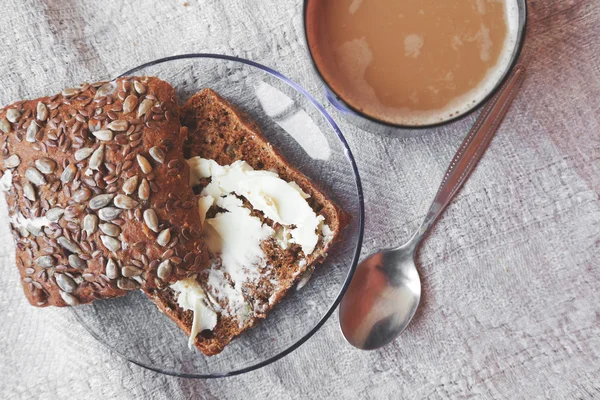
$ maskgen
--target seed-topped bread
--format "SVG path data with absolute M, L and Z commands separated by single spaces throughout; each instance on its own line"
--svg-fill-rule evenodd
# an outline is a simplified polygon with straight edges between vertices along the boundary
M 198 206 L 189 183 L 189 168 L 183 157 L 182 149 L 188 128 L 181 128 L 175 91 L 169 84 L 153 77 L 136 77 L 85 85 L 63 91 L 59 95 L 15 103 L 0 110 L 1 185 L 6 195 L 11 225 L 16 244 L 16 261 L 27 298 L 35 306 L 57 306 L 74 305 L 122 295 L 129 290 L 161 287 L 202 270 L 208 263 L 208 254 L 202 241 Z
M 200 326 L 206 329 L 192 339 L 197 348 L 207 355 L 218 354 L 235 337 L 251 327 L 277 304 L 297 280 L 325 258 L 330 247 L 338 238 L 346 222 L 346 215 L 304 175 L 286 162 L 279 152 L 267 141 L 256 124 L 211 89 L 204 89 L 189 100 L 182 108 L 181 123 L 191 132 L 183 150 L 190 163 L 204 170 L 197 178 L 200 205 L 204 202 L 206 214 L 204 226 L 211 253 L 212 266 L 198 275 L 195 283 L 201 288 L 200 295 L 205 297 L 205 305 L 216 312 L 216 320 L 212 323 L 200 320 Z M 251 195 L 243 196 L 241 190 L 215 193 L 215 185 L 227 174 L 248 174 L 254 179 L 281 179 L 286 182 L 274 182 L 282 187 L 290 184 L 309 205 L 312 213 L 320 221 L 317 229 L 312 228 L 312 234 L 317 235 L 312 246 L 301 245 L 299 240 L 285 240 L 297 226 L 284 226 L 268 216 L 269 210 L 262 211 L 254 207 L 257 203 Z M 254 258 L 256 266 L 238 265 L 212 249 L 210 233 L 218 232 L 223 242 L 231 239 L 224 237 L 227 230 L 222 227 L 223 220 L 229 217 L 240 224 L 234 231 L 254 232 L 262 238 L 260 244 L 261 254 Z M 144 289 L 164 313 L 172 319 L 189 335 L 193 332 L 194 312 L 181 307 L 180 286 L 166 289 Z M 241 256 L 249 251 L 245 242 L 240 239 L 240 244 L 234 243 L 233 257 Z M 242 217 L 259 219 L 253 224 L 242 222 Z M 203 317 L 209 320 L 213 318 L 210 312 L 204 312 Z M 233 235 L 239 240 L 239 232 Z M 222 243 L 222 250 L 228 244 Z

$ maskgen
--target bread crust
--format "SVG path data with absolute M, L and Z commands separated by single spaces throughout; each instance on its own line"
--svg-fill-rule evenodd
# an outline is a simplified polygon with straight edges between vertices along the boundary
M 0 109 L 0 148 L 2 152 L 1 173 L 12 175 L 12 184 L 6 194 L 12 229 L 16 244 L 16 261 L 27 298 L 33 306 L 67 306 L 124 295 L 130 289 L 161 287 L 205 268 L 208 263 L 208 254 L 201 238 L 201 227 L 193 191 L 189 186 L 189 169 L 182 155 L 183 143 L 187 136 L 187 128 L 181 128 L 175 91 L 168 83 L 152 77 L 121 78 L 109 83 L 103 82 L 66 90 L 54 96 L 19 102 Z M 39 228 L 20 226 L 19 218 L 30 224 L 49 219 Z M 163 279 L 157 277 L 159 266 L 168 259 L 170 268 L 164 263 L 160 272 Z

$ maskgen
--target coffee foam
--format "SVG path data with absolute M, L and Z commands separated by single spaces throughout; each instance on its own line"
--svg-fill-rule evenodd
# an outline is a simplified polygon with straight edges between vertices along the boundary
M 341 97 L 344 101 L 370 117 L 388 123 L 400 125 L 419 126 L 441 123 L 465 114 L 482 101 L 497 86 L 509 67 L 513 55 L 517 47 L 519 12 L 517 3 L 513 0 L 505 0 L 505 16 L 507 27 L 507 34 L 498 60 L 495 66 L 489 70 L 479 85 L 461 96 L 456 98 L 442 108 L 434 110 L 422 111 L 416 111 L 411 109 L 386 106 L 378 99 L 373 88 L 368 84 L 364 77 L 367 69 L 372 59 L 372 54 L 365 40 L 357 39 L 346 43 L 336 51 L 345 55 L 341 58 L 353 61 L 345 65 L 338 65 L 339 68 L 346 69 L 345 74 L 352 82 L 355 87 L 354 93 L 360 93 L 361 99 L 356 99 Z M 405 43 L 406 51 L 415 51 L 419 50 L 411 43 Z M 346 93 L 342 88 L 336 89 L 332 82 L 328 82 L 336 93 Z M 355 106 L 359 104 L 369 104 L 368 108 Z

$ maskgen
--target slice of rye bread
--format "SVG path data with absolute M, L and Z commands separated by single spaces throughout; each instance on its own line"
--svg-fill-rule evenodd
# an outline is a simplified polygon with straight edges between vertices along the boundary
M 235 337 L 251 327 L 278 303 L 303 273 L 309 273 L 316 264 L 323 261 L 331 245 L 339 239 L 340 233 L 347 223 L 348 216 L 338 207 L 304 175 L 288 163 L 282 156 L 265 138 L 256 124 L 211 89 L 204 89 L 189 100 L 182 108 L 181 121 L 191 132 L 184 148 L 186 158 L 197 156 L 214 160 L 221 165 L 228 165 L 237 160 L 244 160 L 255 169 L 276 171 L 283 180 L 295 182 L 310 196 L 307 200 L 315 212 L 324 217 L 332 232 L 332 239 L 325 244 L 322 235 L 313 253 L 305 257 L 298 245 L 292 245 L 284 251 L 273 238 L 263 242 L 262 246 L 271 267 L 263 271 L 264 276 L 256 282 L 243 284 L 244 297 L 251 303 L 253 311 L 249 319 L 243 321 L 231 313 L 219 312 L 217 326 L 211 331 L 200 332 L 195 339 L 195 345 L 206 355 L 218 354 Z M 165 314 L 175 321 L 188 336 L 191 331 L 193 313 L 178 307 L 176 294 L 171 288 L 162 290 L 144 289 Z M 214 300 L 219 294 L 207 281 L 212 270 L 206 270 L 196 278 Z M 255 209 L 252 214 L 260 218 L 271 227 L 278 228 L 272 221 L 267 219 Z M 227 300 L 221 296 L 217 301 L 217 308 L 227 309 Z M 214 206 L 208 213 L 207 218 L 215 215 L 216 211 Z
M 151 76 L 96 83 L 66 90 L 55 96 L 17 102 L 0 110 L 0 145 L 3 160 L 0 165 L 16 248 L 16 259 L 27 299 L 35 306 L 67 306 L 123 295 L 128 291 L 142 287 L 161 287 L 205 268 L 209 261 L 201 233 L 197 202 L 189 182 L 189 169 L 182 152 L 188 129 L 181 127 L 175 90 L 167 83 Z M 34 220 L 45 225 L 36 227 Z

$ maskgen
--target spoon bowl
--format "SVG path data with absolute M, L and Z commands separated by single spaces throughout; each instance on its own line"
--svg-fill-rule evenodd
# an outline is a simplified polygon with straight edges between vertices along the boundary
M 414 259 L 415 245 L 410 241 L 407 245 L 391 250 L 373 254 L 360 263 L 344 299 L 340 306 L 340 316 L 347 316 L 340 319 L 342 332 L 347 340 L 354 346 L 360 349 L 367 350 L 373 349 L 389 343 L 394 340 L 399 333 L 404 330 L 414 315 L 420 302 L 421 292 L 421 283 Z

